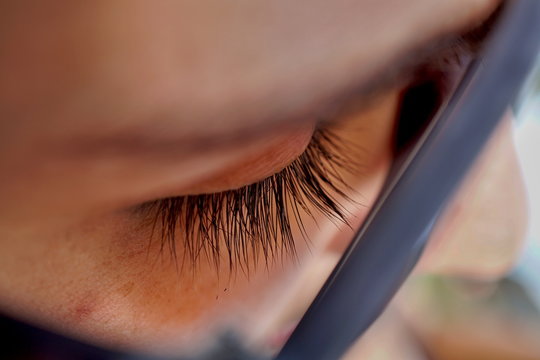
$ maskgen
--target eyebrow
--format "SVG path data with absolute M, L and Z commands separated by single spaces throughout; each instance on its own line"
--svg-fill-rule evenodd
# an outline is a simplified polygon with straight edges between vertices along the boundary
M 214 132 L 173 134 L 156 133 L 155 122 L 150 121 L 142 126 L 95 138 L 88 137 L 76 139 L 70 148 L 69 153 L 75 156 L 146 156 L 177 157 L 182 154 L 201 154 L 214 151 L 225 151 L 233 147 L 237 148 L 248 140 L 255 140 L 304 126 L 316 119 L 321 123 L 333 122 L 338 116 L 333 115 L 353 103 L 356 109 L 361 108 L 382 93 L 413 78 L 420 70 L 433 63 L 439 62 L 456 48 L 467 49 L 472 53 L 477 51 L 490 31 L 500 10 L 500 6 L 489 18 L 478 26 L 466 32 L 458 31 L 441 35 L 419 46 L 413 47 L 400 56 L 396 57 L 390 65 L 373 74 L 366 80 L 358 84 L 344 88 L 318 102 L 321 105 L 315 106 L 308 111 L 304 108 L 285 114 L 276 113 L 263 115 L 255 121 L 244 120 L 239 122 L 242 126 L 234 126 Z

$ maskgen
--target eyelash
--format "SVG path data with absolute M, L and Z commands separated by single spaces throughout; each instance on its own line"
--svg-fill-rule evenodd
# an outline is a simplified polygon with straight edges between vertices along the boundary
M 306 215 L 315 220 L 317 214 L 321 214 L 337 224 L 346 222 L 347 211 L 341 206 L 341 201 L 352 201 L 345 191 L 351 190 L 340 174 L 344 170 L 349 173 L 357 171 L 357 165 L 351 155 L 354 149 L 333 131 L 326 127 L 315 131 L 310 143 L 302 155 L 281 171 L 259 182 L 236 189 L 211 194 L 191 195 L 161 199 L 145 204 L 142 209 L 152 222 L 152 238 L 157 229 L 161 244 L 161 251 L 168 250 L 178 264 L 179 259 L 182 267 L 189 263 L 194 270 L 202 255 L 219 269 L 224 251 L 229 269 L 233 272 L 240 269 L 245 273 L 257 265 L 260 255 L 266 267 L 277 258 L 296 257 L 296 250 L 292 230 L 292 218 L 305 240 L 309 240 L 301 217 Z M 179 228 L 183 236 L 183 252 L 178 260 L 176 240 Z
M 341 202 L 355 202 L 345 193 L 352 190 L 340 175 L 343 171 L 356 174 L 361 168 L 355 158 L 355 150 L 328 127 L 321 127 L 315 131 L 310 143 L 302 155 L 281 171 L 259 182 L 237 189 L 211 194 L 191 195 L 161 199 L 144 204 L 140 208 L 152 225 L 151 242 L 157 228 L 159 233 L 161 252 L 167 249 L 176 263 L 180 260 L 182 268 L 188 264 L 193 272 L 203 256 L 219 270 L 224 252 L 229 268 L 234 273 L 239 267 L 246 275 L 251 268 L 257 266 L 260 255 L 266 267 L 278 257 L 283 261 L 285 256 L 296 258 L 296 249 L 292 231 L 291 218 L 296 222 L 296 226 L 305 240 L 310 241 L 303 223 L 302 214 L 316 221 L 316 215 L 322 215 L 337 224 L 347 224 L 347 213 Z M 471 56 L 478 50 L 489 28 L 489 22 L 456 41 L 434 61 L 426 63 L 414 77 L 421 80 L 410 87 L 403 98 L 396 134 L 396 150 L 411 141 L 440 104 L 441 98 L 448 91 L 446 70 L 455 65 L 460 65 L 462 56 Z M 183 249 L 181 259 L 177 256 L 177 235 L 179 228 L 183 234 Z M 406 112 L 408 103 L 414 105 Z

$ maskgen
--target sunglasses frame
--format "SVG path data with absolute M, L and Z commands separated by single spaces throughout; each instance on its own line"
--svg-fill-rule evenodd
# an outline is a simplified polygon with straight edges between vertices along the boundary
M 425 247 L 434 224 L 515 98 L 532 68 L 540 46 L 540 0 L 514 0 L 506 3 L 478 58 L 473 60 L 456 89 L 412 149 L 398 161 L 380 196 L 345 252 L 276 359 L 281 360 L 304 359 L 339 359 L 380 315 L 413 269 Z

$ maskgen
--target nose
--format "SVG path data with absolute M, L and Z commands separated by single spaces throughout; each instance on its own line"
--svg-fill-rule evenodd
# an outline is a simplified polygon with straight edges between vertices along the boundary
M 525 189 L 521 171 L 515 149 L 512 134 L 513 128 L 511 115 L 507 115 L 501 123 L 436 226 L 423 258 L 416 271 L 461 276 L 482 280 L 495 280 L 511 269 L 521 250 L 527 224 L 527 210 Z

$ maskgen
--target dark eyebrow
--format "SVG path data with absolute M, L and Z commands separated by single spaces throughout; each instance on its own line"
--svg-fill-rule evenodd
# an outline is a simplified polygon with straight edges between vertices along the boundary
M 301 127 L 307 122 L 312 123 L 315 118 L 320 124 L 334 119 L 334 114 L 350 104 L 354 104 L 355 109 L 367 105 L 372 100 L 385 91 L 408 81 L 422 69 L 431 64 L 445 61 L 446 56 L 454 54 L 457 48 L 473 53 L 478 50 L 492 27 L 501 7 L 478 26 L 464 33 L 456 32 L 441 35 L 396 57 L 390 65 L 378 72 L 372 74 L 370 78 L 354 86 L 353 85 L 315 103 L 320 104 L 307 109 L 299 109 L 295 112 L 283 113 L 278 112 L 266 114 L 255 121 L 246 120 L 235 122 L 236 126 L 214 131 L 210 128 L 203 133 L 156 132 L 155 122 L 149 121 L 145 125 L 94 138 L 85 137 L 73 140 L 68 153 L 74 156 L 148 156 L 177 157 L 182 154 L 200 154 L 213 151 L 222 151 L 232 147 L 237 147 L 249 140 L 266 137 L 285 131 Z

